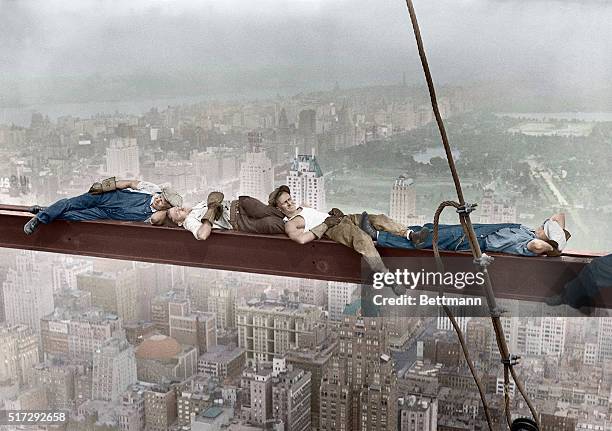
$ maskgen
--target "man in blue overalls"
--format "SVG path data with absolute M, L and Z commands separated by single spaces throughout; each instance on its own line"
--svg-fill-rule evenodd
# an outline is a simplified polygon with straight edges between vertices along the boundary
M 153 224 L 162 224 L 165 219 L 167 209 L 182 205 L 182 197 L 177 193 L 169 188 L 161 188 L 154 184 L 136 180 L 117 180 L 113 177 L 92 185 L 88 193 L 71 198 L 62 199 L 46 208 L 35 206 L 29 210 L 37 215 L 25 224 L 24 231 L 27 235 L 31 235 L 39 227 L 40 223 L 47 224 L 56 219 L 79 221 L 107 219 L 125 221 L 132 221 L 149 222 Z
M 565 217 L 563 212 L 552 216 L 536 229 L 531 229 L 519 224 L 510 223 L 494 224 L 473 224 L 476 237 L 482 251 L 497 252 L 526 256 L 546 255 L 551 256 L 559 256 L 566 245 L 571 235 L 565 228 Z M 439 235 L 438 246 L 440 250 L 461 251 L 470 250 L 470 245 L 461 225 L 439 225 Z M 369 222 L 368 217 L 362 217 L 361 228 L 376 240 L 378 245 L 384 247 L 414 249 L 414 244 L 406 238 L 382 231 L 377 231 Z M 408 228 L 417 233 L 424 227 L 433 232 L 433 224 L 429 223 L 422 226 L 412 226 Z M 420 248 L 432 249 L 433 235 L 430 235 Z

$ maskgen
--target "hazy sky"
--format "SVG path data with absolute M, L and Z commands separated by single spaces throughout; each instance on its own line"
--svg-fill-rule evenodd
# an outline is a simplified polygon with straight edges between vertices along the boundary
M 304 70 L 304 80 L 310 73 L 347 83 L 398 82 L 404 70 L 410 81 L 420 80 L 420 68 L 405 3 L 401 0 L 262 0 L 258 1 L 130 0 L 72 0 L 52 1 L 0 0 L 0 78 L 19 79 L 30 76 L 51 76 L 114 75 L 187 71 L 245 71 L 280 68 Z M 576 86 L 596 86 L 612 79 L 612 25 L 612 2 L 593 0 L 568 1 L 534 0 L 414 0 L 432 69 L 437 81 L 454 83 L 485 79 L 526 80 Z

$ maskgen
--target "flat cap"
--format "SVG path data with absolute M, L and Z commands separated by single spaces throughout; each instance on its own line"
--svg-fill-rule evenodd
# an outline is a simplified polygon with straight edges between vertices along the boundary
M 168 187 L 163 187 L 161 193 L 162 197 L 172 206 L 174 207 L 178 207 L 182 206 L 183 202 L 183 199 L 181 195 L 174 190 Z
M 286 185 L 282 185 L 278 187 L 271 193 L 270 192 L 268 203 L 269 205 L 274 207 L 276 206 L 276 202 L 278 198 L 283 192 L 291 194 L 289 187 Z

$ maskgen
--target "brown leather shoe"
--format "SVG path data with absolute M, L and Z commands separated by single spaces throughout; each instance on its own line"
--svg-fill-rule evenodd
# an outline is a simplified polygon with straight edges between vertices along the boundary
M 222 216 L 223 212 L 223 208 L 222 203 L 224 198 L 224 194 L 216 191 L 212 192 L 208 195 L 207 204 L 208 209 L 200 221 L 208 221 L 211 225 Z
M 410 233 L 410 239 L 416 248 L 421 248 L 424 244 L 428 238 L 430 234 L 430 230 L 426 227 L 423 227 L 420 231 L 416 232 L 414 232 L 414 231 Z

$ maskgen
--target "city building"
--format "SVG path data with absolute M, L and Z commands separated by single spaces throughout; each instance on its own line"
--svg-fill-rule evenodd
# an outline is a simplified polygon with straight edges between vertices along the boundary
M 54 311 L 53 284 L 51 276 L 52 272 L 49 266 L 31 251 L 18 251 L 15 257 L 15 267 L 7 270 L 6 279 L 2 284 L 2 295 L 4 303 L 4 314 L 6 323 L 10 325 L 25 325 L 30 327 L 36 334 L 40 334 L 40 318 Z
M 246 361 L 245 349 L 241 347 L 218 345 L 211 348 L 205 353 L 200 356 L 198 362 L 198 373 L 209 376 L 218 378 L 221 380 L 238 377 L 241 373 Z
M 161 384 L 173 381 L 182 381 L 193 375 L 197 372 L 197 365 L 198 359 L 197 348 L 193 346 L 179 344 L 175 339 L 161 334 L 155 334 L 145 339 L 136 348 L 135 353 L 136 359 L 138 380 L 150 383 Z
M 165 385 L 163 386 L 154 386 L 145 390 L 144 395 L 145 429 L 148 431 L 167 431 L 177 418 L 177 406 L 176 393 L 174 389 Z
M 319 429 L 320 413 L 320 389 L 324 371 L 327 367 L 337 346 L 335 341 L 328 339 L 326 342 L 313 347 L 291 350 L 286 353 L 285 357 L 288 364 L 305 371 L 309 372 L 311 376 L 311 424 L 314 429 Z
M 275 358 L 273 362 L 272 397 L 272 416 L 275 421 L 284 425 L 283 431 L 309 431 L 311 427 L 311 373 L 298 368 L 295 368 L 291 365 L 287 366 L 286 359 L 279 359 Z
M 30 327 L 23 325 L 8 326 L 6 325 L 0 325 L 0 385 L 13 384 L 23 385 L 30 380 L 32 373 L 32 367 L 39 362 L 39 354 L 38 338 L 32 331 Z
M 292 162 L 289 173 L 286 179 L 286 183 L 290 189 L 293 200 L 299 205 L 304 205 L 322 211 L 327 211 L 325 193 L 325 182 L 323 174 L 313 150 L 312 155 L 299 155 L 296 150 L 295 157 Z
M 338 321 L 342 320 L 345 306 L 356 300 L 359 293 L 360 286 L 356 284 L 330 281 L 327 284 L 328 319 L 332 321 Z
M 229 407 L 211 406 L 194 417 L 191 423 L 191 431 L 215 431 L 228 430 L 230 423 L 234 416 L 234 412 L 233 408 Z
M 168 303 L 169 321 L 169 329 L 170 337 L 174 338 L 181 344 L 187 344 L 197 347 L 200 355 L 206 352 L 217 344 L 217 338 L 216 319 L 214 313 L 192 311 L 189 300 L 183 299 L 174 301 Z
M 216 280 L 210 288 L 208 299 L 208 312 L 216 314 L 216 323 L 218 331 L 224 331 L 236 327 L 235 313 L 236 297 L 236 286 L 237 282 L 231 279 Z
M 116 314 L 124 321 L 138 320 L 138 303 L 137 299 L 139 283 L 138 282 L 138 271 L 132 267 L 115 272 L 104 271 L 106 272 L 94 271 L 76 275 L 79 290 L 91 293 L 91 297 L 92 305 L 99 307 L 108 312 Z
M 437 431 L 438 399 L 422 395 L 410 395 L 399 399 L 399 431 Z
M 281 355 L 291 349 L 301 347 L 306 342 L 307 334 L 313 332 L 322 314 L 321 308 L 316 306 L 275 301 L 261 301 L 256 299 L 236 306 L 236 324 L 238 328 L 238 336 L 239 346 L 246 350 L 246 359 L 250 362 L 270 361 L 276 356 Z
M 414 224 L 413 220 L 416 215 L 416 191 L 413 180 L 402 175 L 395 180 L 392 188 L 390 198 L 390 205 L 389 216 L 394 220 L 407 226 Z
M 478 206 L 479 223 L 516 223 L 518 219 L 516 206 L 507 201 L 504 201 L 497 199 L 493 190 L 485 190 L 483 197 Z
M 239 195 L 250 196 L 254 197 L 266 203 L 269 192 L 274 188 L 274 168 L 271 161 L 261 147 L 262 137 L 261 132 L 249 132 L 249 152 L 246 153 L 246 160 L 241 163 L 239 176 L 240 184 Z
M 124 337 L 120 337 L 116 336 L 108 340 L 94 352 L 93 357 L 92 394 L 92 399 L 97 400 L 115 402 L 119 401 L 123 393 L 129 385 L 136 383 L 137 379 L 136 361 L 133 348 Z
M 106 173 L 120 178 L 136 178 L 140 177 L 139 149 L 136 138 L 120 137 L 115 137 L 110 140 L 109 145 L 106 150 Z
M 324 374 L 321 386 L 321 413 L 320 430 L 368 430 L 373 429 L 395 431 L 397 424 L 397 379 L 388 345 L 388 334 L 384 318 L 361 317 L 360 301 L 357 300 L 345 308 L 345 314 L 339 328 L 338 337 L 338 347 L 327 370 Z

